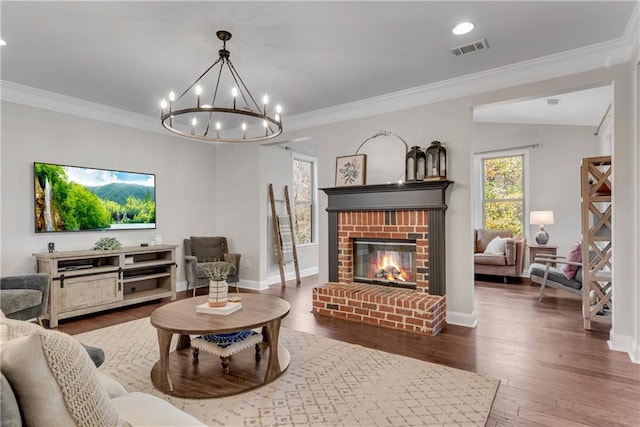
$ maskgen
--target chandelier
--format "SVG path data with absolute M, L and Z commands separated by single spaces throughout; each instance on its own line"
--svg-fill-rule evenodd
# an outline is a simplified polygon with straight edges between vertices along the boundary
M 268 95 L 263 96 L 261 105 L 258 104 L 231 62 L 230 53 L 226 48 L 226 43 L 232 36 L 230 32 L 220 30 L 215 34 L 224 43 L 219 52 L 219 58 L 178 97 L 171 91 L 167 100 L 163 99 L 161 103 L 161 123 L 167 130 L 186 137 L 213 142 L 258 142 L 274 138 L 282 133 L 281 107 L 277 104 L 270 112 Z M 210 97 L 204 98 L 205 89 L 211 91 Z M 228 93 L 224 89 L 220 88 L 229 88 Z

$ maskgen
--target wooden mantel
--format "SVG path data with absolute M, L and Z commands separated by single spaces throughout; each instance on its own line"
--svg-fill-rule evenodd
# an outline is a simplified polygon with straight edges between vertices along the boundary
M 445 212 L 447 208 L 445 200 L 445 191 L 453 182 L 448 180 L 357 186 L 333 187 L 320 189 L 328 195 L 328 205 L 326 210 L 328 214 L 329 252 L 329 281 L 338 282 L 338 212 L 373 211 L 398 211 L 416 209 L 424 209 L 429 211 L 428 219 L 429 235 L 429 256 L 430 280 L 429 293 L 435 295 L 446 295 L 445 256 Z

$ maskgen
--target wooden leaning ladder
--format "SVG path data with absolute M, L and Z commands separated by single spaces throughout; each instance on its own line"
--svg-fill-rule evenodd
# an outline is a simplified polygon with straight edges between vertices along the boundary
M 272 216 L 272 220 L 274 235 L 274 241 L 276 252 L 276 261 L 278 264 L 281 281 L 281 286 L 284 288 L 286 284 L 284 265 L 282 238 L 281 229 L 276 209 L 273 188 L 273 184 L 269 184 L 269 196 Z M 291 234 L 292 254 L 296 277 L 296 286 L 300 286 L 300 277 L 297 253 L 293 224 L 288 190 L 288 186 L 285 185 L 284 189 L 286 210 L 287 210 L 287 216 Z

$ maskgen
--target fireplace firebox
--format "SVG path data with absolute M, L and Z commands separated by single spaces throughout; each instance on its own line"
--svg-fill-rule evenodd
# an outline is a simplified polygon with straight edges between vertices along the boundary
M 353 281 L 358 282 L 409 289 L 416 289 L 416 240 L 377 239 L 363 238 L 361 239 L 353 239 L 354 268 Z

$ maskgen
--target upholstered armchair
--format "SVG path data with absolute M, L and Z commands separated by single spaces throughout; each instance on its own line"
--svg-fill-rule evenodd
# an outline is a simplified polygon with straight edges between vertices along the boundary
M 212 237 L 192 236 L 188 239 L 184 239 L 184 250 L 185 268 L 187 283 L 187 291 L 191 286 L 194 297 L 197 286 L 208 286 L 210 280 L 203 270 L 198 268 L 198 264 L 207 262 L 222 261 L 230 263 L 235 266 L 235 273 L 228 275 L 226 282 L 229 284 L 235 284 L 237 293 L 239 291 L 238 286 L 241 255 L 236 253 L 229 253 L 226 237 Z
M 475 236 L 474 265 L 474 273 L 488 275 L 502 276 L 506 284 L 508 277 L 520 278 L 522 274 L 524 266 L 525 242 L 525 238 L 515 237 L 510 230 L 498 230 L 478 229 L 474 231 Z M 493 240 L 497 237 L 501 238 L 498 242 Z
M 40 273 L 35 273 L 16 276 L 9 276 L 0 278 L 0 307 L 5 316 L 11 319 L 20 320 L 24 320 L 37 319 L 38 323 L 42 324 L 41 317 L 47 313 L 50 283 L 48 274 Z

